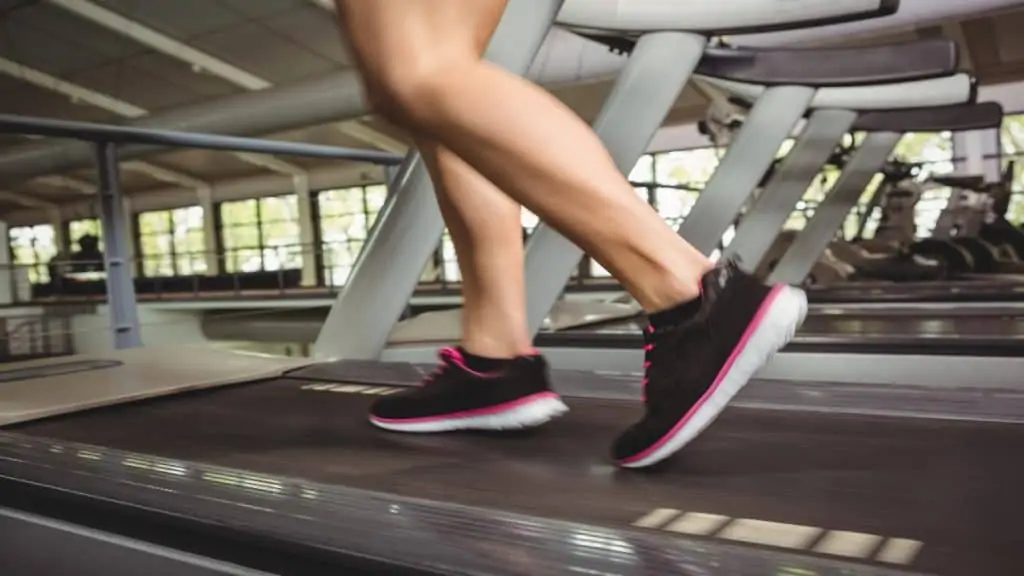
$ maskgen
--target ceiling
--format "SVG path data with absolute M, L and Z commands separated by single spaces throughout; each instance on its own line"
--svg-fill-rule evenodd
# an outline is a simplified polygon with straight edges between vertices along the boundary
M 0 112 L 76 120 L 118 123 L 243 92 L 287 85 L 333 73 L 351 66 L 325 0 L 0 0 Z M 860 45 L 945 36 L 961 44 L 964 67 L 974 72 L 982 83 L 1000 83 L 1024 78 L 1024 38 L 1016 33 L 1024 27 L 1024 7 L 1002 5 L 999 11 L 955 17 L 841 38 L 843 44 Z M 124 189 L 131 198 L 176 189 L 188 197 L 190 182 L 213 183 L 293 170 L 313 170 L 324 166 L 324 161 L 296 159 L 261 161 L 224 152 L 181 150 L 134 161 L 123 172 Z M 597 45 L 561 30 L 553 31 L 530 73 L 588 121 L 596 115 L 612 84 L 607 75 L 621 65 L 621 59 Z M 37 178 L 0 191 L 0 215 L 20 211 L 37 211 L 88 202 L 96 179 L 89 169 Z M 401 131 L 373 118 L 329 125 L 308 127 L 266 137 L 353 147 L 399 150 L 407 142 Z M 680 97 L 665 124 L 690 123 L 702 115 L 706 101 L 689 87 Z M 31 142 L 22 136 L 0 136 L 0 155 Z M 835 36 L 799 41 L 810 45 L 835 44 Z M 934 7 L 947 0 L 927 0 Z

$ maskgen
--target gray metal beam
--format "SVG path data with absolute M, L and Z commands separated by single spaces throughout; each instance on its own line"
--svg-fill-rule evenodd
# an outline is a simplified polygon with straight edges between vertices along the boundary
M 812 218 L 798 235 L 769 276 L 769 283 L 779 283 L 800 284 L 806 278 L 833 238 L 836 232 L 857 202 L 872 179 L 879 171 L 901 138 L 901 134 L 890 132 L 874 132 L 867 135 L 842 172 L 839 178 L 816 209 Z
M 708 256 L 717 248 L 722 236 L 732 223 L 747 200 L 772 163 L 780 146 L 790 135 L 798 120 L 803 116 L 813 97 L 816 89 L 800 86 L 780 86 L 767 89 L 752 107 L 743 126 L 730 146 L 691 210 L 678 229 L 680 235 Z
M 757 199 L 743 217 L 729 246 L 724 250 L 723 257 L 736 256 L 747 270 L 757 270 L 785 223 L 808 188 L 818 175 L 836 147 L 853 124 L 857 116 L 856 111 L 828 109 L 815 111 L 803 128 L 795 143 Z
M 260 91 L 237 94 L 140 118 L 125 125 L 192 132 L 205 132 L 229 135 L 259 135 L 359 117 L 367 113 L 359 75 L 353 71 L 345 71 L 286 86 Z M 42 175 L 89 167 L 93 161 L 93 146 L 86 142 L 41 142 L 11 149 L 0 155 L 0 182 L 11 183 Z M 118 152 L 122 159 L 136 158 L 150 152 L 135 146 L 126 146 Z
M 593 125 L 595 132 L 609 151 L 617 167 L 626 175 L 634 167 L 675 102 L 702 56 L 707 40 L 702 36 L 679 32 L 659 32 L 645 35 L 638 41 L 606 102 Z M 528 320 L 531 333 L 536 333 L 564 288 L 584 252 L 545 223 L 541 223 L 530 236 L 527 247 L 525 270 Z
M 316 359 L 377 359 L 385 347 L 389 333 L 400 317 L 415 289 L 424 266 L 440 240 L 444 226 L 428 173 L 416 151 L 409 154 L 393 181 L 394 192 L 386 200 L 347 282 L 331 309 L 314 346 Z M 486 58 L 516 74 L 525 75 L 547 35 L 563 0 L 511 0 L 487 49 Z
M 95 149 L 99 186 L 100 214 L 105 248 L 104 252 L 107 280 L 108 305 L 115 349 L 142 347 L 142 343 L 135 290 L 128 257 L 129 236 L 126 229 L 127 221 L 120 185 L 117 148 L 113 143 L 97 143 Z
M 312 157 L 395 165 L 400 163 L 402 158 L 390 152 L 285 141 L 220 135 L 208 133 L 119 126 L 107 124 L 71 121 L 49 118 L 0 114 L 0 134 L 22 134 L 75 139 L 94 142 L 108 142 L 120 145 L 141 144 L 147 147 L 176 147 L 206 149 L 249 153 Z M 255 163 L 265 165 L 276 160 L 269 158 Z

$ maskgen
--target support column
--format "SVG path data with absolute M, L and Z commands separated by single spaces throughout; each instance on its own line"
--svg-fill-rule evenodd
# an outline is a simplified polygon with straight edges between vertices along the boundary
M 294 189 L 297 196 L 299 235 L 302 259 L 301 286 L 311 287 L 317 285 L 317 260 L 316 255 L 319 249 L 315 244 L 315 228 L 316 224 L 313 219 L 312 198 L 310 190 L 308 176 L 304 175 L 296 175 L 292 177 Z
M 853 155 L 836 182 L 816 210 L 814 215 L 780 260 L 769 277 L 769 283 L 800 284 L 806 278 L 862 195 L 865 189 L 884 164 L 903 135 L 891 132 L 874 132 L 868 134 L 861 145 Z
M 444 226 L 429 176 L 417 152 L 411 151 L 394 180 L 395 192 L 388 197 L 346 284 L 339 294 L 314 345 L 316 359 L 377 359 L 387 343 L 388 335 L 404 310 L 418 283 L 422 269 L 439 242 Z M 510 0 L 485 54 L 488 60 L 516 74 L 525 75 L 548 33 L 563 0 Z
M 1000 159 L 1001 149 L 999 128 L 988 129 L 963 131 L 953 133 L 953 144 L 954 170 L 961 173 L 974 174 L 984 175 L 985 182 L 992 183 L 1000 181 L 1002 168 Z
M 806 111 L 815 93 L 814 88 L 798 86 L 780 86 L 767 89 L 752 107 L 742 128 L 735 138 L 691 210 L 678 229 L 679 234 L 704 254 L 709 255 L 716 249 L 723 235 L 735 219 L 751 194 L 774 160 L 777 151 Z
M 141 263 L 136 253 L 136 221 L 134 212 L 130 198 L 124 197 L 122 200 L 122 211 L 125 216 L 124 222 L 127 241 L 125 248 L 126 250 L 125 257 L 130 276 L 133 279 L 139 276 Z
M 135 289 L 126 257 L 129 243 L 127 232 L 126 217 L 120 185 L 119 170 L 116 145 L 112 143 L 100 143 L 95 146 L 99 181 L 100 214 L 105 246 L 106 281 L 111 325 L 115 349 L 142 347 L 142 343 Z
M 11 253 L 9 227 L 6 221 L 0 221 L 0 305 L 7 305 L 15 303 L 17 299 L 16 276 L 13 259 Z
M 216 224 L 217 220 L 215 212 L 216 208 L 213 199 L 212 187 L 208 185 L 202 185 L 196 191 L 198 200 L 203 212 L 204 261 L 206 265 L 206 275 L 215 276 L 222 273 L 222 261 L 217 252 L 219 245 Z
M 858 114 L 848 110 L 818 110 L 812 114 L 795 143 L 753 205 L 743 217 L 732 241 L 724 252 L 725 257 L 735 256 L 750 271 L 757 270 L 792 212 L 844 136 L 852 126 Z
M 59 253 L 65 259 L 70 256 L 70 250 L 62 213 L 60 207 L 54 207 L 48 210 L 48 223 L 52 226 L 54 234 L 54 243 Z
M 639 40 L 593 125 L 595 131 L 610 153 L 616 165 L 623 174 L 628 174 L 646 150 L 651 140 L 676 101 L 703 54 L 707 39 L 699 35 L 676 32 L 660 32 L 645 35 Z M 525 270 L 528 320 L 531 333 L 536 333 L 562 292 L 583 254 L 582 250 L 545 223 L 540 223 L 527 242 Z M 566 170 L 575 169 L 567 165 Z

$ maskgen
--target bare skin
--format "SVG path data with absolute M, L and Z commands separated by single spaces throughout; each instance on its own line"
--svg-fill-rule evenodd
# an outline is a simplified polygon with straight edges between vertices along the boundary
M 464 289 L 463 346 L 472 353 L 493 357 L 511 357 L 530 350 L 531 337 L 527 329 L 519 205 L 525 206 L 587 252 L 618 279 L 647 312 L 660 311 L 699 296 L 699 279 L 713 264 L 674 232 L 648 204 L 639 199 L 590 127 L 553 96 L 532 83 L 483 60 L 482 55 L 508 0 L 410 0 L 404 1 L 336 0 L 341 25 L 349 42 L 374 111 L 414 134 L 432 176 L 440 205 L 458 254 Z

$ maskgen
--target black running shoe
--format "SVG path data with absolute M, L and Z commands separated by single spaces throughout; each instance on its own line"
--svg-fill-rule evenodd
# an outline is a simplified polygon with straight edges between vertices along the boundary
M 772 355 L 790 341 L 806 316 L 807 302 L 803 291 L 786 285 L 766 286 L 731 262 L 714 268 L 701 279 L 701 308 L 695 316 L 678 325 L 645 332 L 645 416 L 621 435 L 612 446 L 613 457 L 624 467 L 638 468 L 654 464 L 677 452 L 702 432 L 725 408 L 727 404 L 768 361 Z
M 459 350 L 447 347 L 440 352 L 440 363 L 437 369 L 418 386 L 378 399 L 371 408 L 370 421 L 378 427 L 394 431 L 418 433 L 445 432 L 459 430 L 495 430 L 528 428 L 538 426 L 567 412 L 568 408 L 550 386 L 546 361 L 539 355 L 525 356 L 512 360 L 502 370 L 491 373 L 474 372 L 467 367 Z

